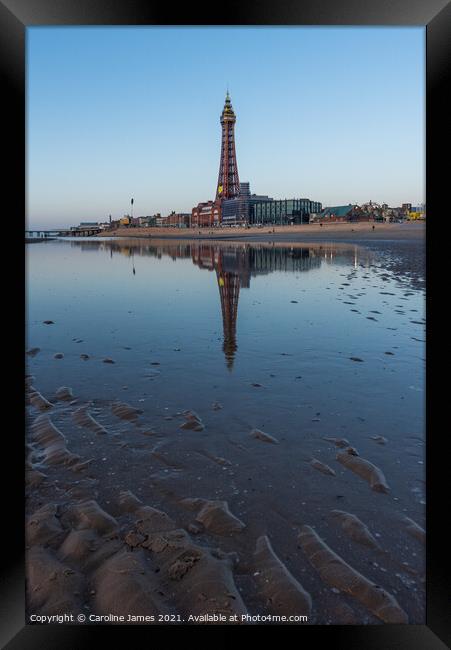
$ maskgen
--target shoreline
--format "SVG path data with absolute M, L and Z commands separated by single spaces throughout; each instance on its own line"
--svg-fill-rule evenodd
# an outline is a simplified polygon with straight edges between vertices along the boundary
M 348 241 L 356 243 L 367 243 L 383 241 L 421 241 L 425 239 L 426 227 L 424 223 L 407 222 L 402 224 L 374 224 L 370 222 L 360 222 L 355 224 L 351 223 L 336 223 L 323 225 L 315 224 L 292 226 L 276 226 L 272 228 L 226 229 L 204 229 L 205 233 L 200 229 L 156 228 L 119 228 L 110 232 L 94 236 L 99 239 L 112 238 L 135 238 L 151 240 L 190 240 L 263 242 L 274 241 L 286 242 L 311 241 Z

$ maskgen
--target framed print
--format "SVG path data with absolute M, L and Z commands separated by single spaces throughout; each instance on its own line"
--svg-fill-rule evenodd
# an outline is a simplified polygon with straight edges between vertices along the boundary
M 25 416 L 8 436 L 5 463 L 17 469 L 5 483 L 9 549 L 4 555 L 2 644 L 6 648 L 78 647 L 103 634 L 135 634 L 220 633 L 226 640 L 256 632 L 332 635 L 341 648 L 445 648 L 450 639 L 447 588 L 442 569 L 440 498 L 447 462 L 431 435 L 430 419 L 441 388 L 431 390 L 430 343 L 434 224 L 445 171 L 433 149 L 446 150 L 446 104 L 442 101 L 450 11 L 446 2 L 355 5 L 351 2 L 251 7 L 241 5 L 204 12 L 185 6 L 175 21 L 168 8 L 131 3 L 56 3 L 3 0 L 0 6 L 8 145 L 6 208 L 19 232 L 11 242 L 21 260 L 24 229 L 23 285 L 24 300 L 14 312 L 26 330 L 7 343 L 15 385 L 4 409 Z

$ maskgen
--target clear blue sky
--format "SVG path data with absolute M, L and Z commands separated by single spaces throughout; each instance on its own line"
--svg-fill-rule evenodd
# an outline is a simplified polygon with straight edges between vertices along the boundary
M 109 214 L 116 219 L 129 211 L 132 196 L 135 216 L 174 211 L 187 212 L 200 201 L 214 198 L 220 155 L 220 116 L 228 84 L 236 116 L 237 164 L 241 181 L 249 181 L 253 192 L 280 198 L 306 197 L 330 205 L 376 201 L 397 205 L 424 201 L 425 28 L 295 27 L 286 28 L 52 27 L 27 28 L 27 226 L 34 228 L 75 225 L 82 221 L 106 220 Z

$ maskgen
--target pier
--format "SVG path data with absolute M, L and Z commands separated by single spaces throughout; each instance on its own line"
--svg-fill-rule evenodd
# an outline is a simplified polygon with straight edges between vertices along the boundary
M 89 227 L 74 227 L 67 229 L 45 230 L 25 230 L 25 236 L 26 240 L 38 240 L 45 239 L 50 240 L 59 237 L 86 237 L 93 236 L 102 231 L 100 227 L 91 226 Z

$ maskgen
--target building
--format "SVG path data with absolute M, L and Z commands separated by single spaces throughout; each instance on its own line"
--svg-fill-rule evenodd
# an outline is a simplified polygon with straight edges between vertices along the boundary
M 154 225 L 154 222 L 153 224 L 155 218 L 151 216 L 141 216 L 139 217 L 138 218 L 138 223 L 140 227 L 148 227 L 152 225 Z
M 221 150 L 220 163 L 216 193 L 216 201 L 238 197 L 240 192 L 240 188 L 236 158 L 234 129 L 236 121 L 236 117 L 232 107 L 230 97 L 227 91 L 224 107 L 220 119 L 222 130 Z
M 191 218 L 191 227 L 211 227 L 218 226 L 221 221 L 221 201 L 209 201 L 200 203 L 192 209 Z
M 426 209 L 424 203 L 423 205 L 417 206 L 411 206 L 411 207 L 408 213 L 408 217 L 410 220 L 425 219 L 426 217 Z
M 190 226 L 191 218 L 191 213 L 178 213 L 172 212 L 171 214 L 164 218 L 164 225 L 171 227 L 186 228 Z
M 342 221 L 348 221 L 354 213 L 354 206 L 351 204 L 347 204 L 349 205 L 327 207 L 321 212 L 320 219 L 324 219 L 328 221 L 333 221 L 337 222 Z
M 78 225 L 77 229 L 91 229 L 99 226 L 99 223 L 97 222 L 80 222 L 79 227 Z
M 248 181 L 244 183 L 240 183 L 240 192 L 238 197 L 227 199 L 222 201 L 222 222 L 224 225 L 241 224 L 246 224 L 252 222 L 252 213 L 253 207 L 257 202 L 274 200 L 267 196 L 263 196 L 250 193 L 250 185 Z
M 309 223 L 310 218 L 310 214 L 321 212 L 322 207 L 321 203 L 312 201 L 306 198 L 294 199 L 286 199 L 276 200 L 266 197 L 257 197 L 251 208 L 250 218 L 250 222 L 254 224 L 262 224 L 285 225 L 305 223 Z

